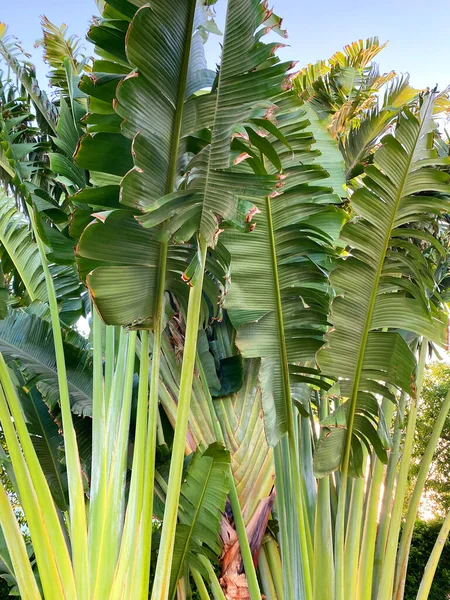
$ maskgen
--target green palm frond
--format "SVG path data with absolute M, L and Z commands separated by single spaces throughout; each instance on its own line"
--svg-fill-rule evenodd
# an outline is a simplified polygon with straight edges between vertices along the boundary
M 9 289 L 12 294 L 12 304 L 27 305 L 31 302 L 38 301 L 46 304 L 48 299 L 44 275 L 37 245 L 32 236 L 27 219 L 23 213 L 18 210 L 14 199 L 0 194 L 0 256 L 4 275 Z M 61 320 L 66 324 L 72 324 L 85 312 L 82 299 L 83 288 L 73 267 L 55 264 L 51 266 L 58 301 L 61 307 L 60 314 Z
M 245 358 L 262 358 L 261 377 L 262 399 L 268 442 L 274 446 L 287 429 L 292 409 L 289 388 L 288 366 L 314 361 L 315 353 L 322 344 L 326 325 L 329 299 L 325 272 L 331 267 L 331 243 L 338 235 L 345 216 L 338 206 L 340 201 L 330 188 L 315 185 L 315 181 L 325 182 L 327 174 L 314 162 L 319 153 L 312 149 L 314 138 L 306 132 L 308 121 L 304 120 L 304 113 L 295 101 L 292 109 L 281 111 L 276 116 L 279 130 L 290 146 L 270 136 L 265 139 L 271 143 L 283 166 L 283 187 L 280 194 L 256 201 L 257 212 L 254 217 L 255 229 L 248 235 L 231 232 L 226 234 L 226 243 L 232 256 L 231 285 L 225 300 L 227 311 L 237 331 L 236 343 Z
M 409 393 L 414 362 L 411 352 L 401 335 L 391 329 L 410 331 L 441 343 L 445 337 L 445 318 L 427 300 L 435 285 L 429 273 L 427 263 L 410 240 L 408 229 L 411 223 L 424 223 L 426 219 L 448 209 L 449 176 L 437 167 L 448 163 L 448 159 L 439 159 L 433 147 L 433 134 L 435 127 L 432 117 L 434 96 L 429 94 L 423 98 L 419 119 L 406 109 L 401 113 L 395 134 L 386 136 L 374 156 L 374 165 L 366 168 L 362 187 L 353 194 L 351 201 L 356 216 L 342 230 L 342 239 L 349 247 L 349 256 L 342 260 L 331 276 L 331 283 L 339 295 L 333 302 L 330 319 L 334 329 L 327 336 L 328 345 L 318 353 L 318 361 L 324 372 L 338 378 L 342 397 L 349 398 L 347 414 L 348 435 L 341 427 L 323 430 L 322 446 L 335 444 L 334 453 L 348 463 L 357 407 L 368 396 L 374 401 L 373 393 L 380 390 L 373 382 L 381 382 L 399 387 Z M 316 465 L 318 475 L 325 464 L 320 460 L 320 468 Z M 334 460 L 333 468 L 337 468 L 340 461 Z M 343 457 L 344 441 L 346 450 Z

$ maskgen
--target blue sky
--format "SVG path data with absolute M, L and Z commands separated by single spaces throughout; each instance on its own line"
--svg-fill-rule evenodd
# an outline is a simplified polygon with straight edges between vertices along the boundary
M 420 88 L 439 84 L 440 90 L 450 84 L 450 69 L 449 65 L 450 45 L 449 27 L 450 23 L 450 1 L 439 2 L 439 11 L 433 0 L 428 3 L 419 0 L 273 0 L 269 4 L 274 6 L 275 12 L 284 17 L 284 22 L 289 34 L 287 42 L 291 47 L 280 50 L 282 60 L 298 60 L 298 67 L 322 58 L 327 58 L 352 40 L 378 35 L 381 41 L 389 41 L 389 45 L 379 56 L 378 61 L 383 71 L 410 72 L 412 86 Z M 9 33 L 16 35 L 23 43 L 24 48 L 33 53 L 41 81 L 45 71 L 41 61 L 42 51 L 33 49 L 33 44 L 40 35 L 40 15 L 44 14 L 56 24 L 66 23 L 71 31 L 83 38 L 93 15 L 97 14 L 97 8 L 94 0 L 18 0 L 12 1 L 0 0 L 0 20 L 9 24 Z M 216 37 L 208 45 L 207 56 L 211 66 L 216 62 L 219 51 L 219 41 Z M 217 19 L 220 25 L 224 17 L 226 0 L 219 0 L 217 6 Z M 87 41 L 85 45 L 88 55 L 92 50 Z

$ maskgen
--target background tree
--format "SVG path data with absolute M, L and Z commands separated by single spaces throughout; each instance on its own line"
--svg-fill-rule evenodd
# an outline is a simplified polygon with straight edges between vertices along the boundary
M 434 362 L 428 366 L 425 374 L 423 395 L 418 411 L 418 419 L 414 442 L 413 456 L 414 464 L 411 468 L 410 475 L 412 485 L 420 467 L 420 461 L 426 449 L 427 443 L 432 432 L 435 418 L 450 387 L 450 366 L 444 362 Z M 432 462 L 424 490 L 424 497 L 421 506 L 422 515 L 429 518 L 430 512 L 437 517 L 444 518 L 450 507 L 450 481 L 448 465 L 450 464 L 450 418 L 447 416 Z
M 410 560 L 406 582 L 404 600 L 415 600 L 417 595 L 424 568 L 439 532 L 442 524 L 439 520 L 425 521 L 418 520 L 415 525 L 412 541 Z M 429 600 L 448 600 L 450 597 L 450 543 L 447 539 L 442 555 L 429 595 Z

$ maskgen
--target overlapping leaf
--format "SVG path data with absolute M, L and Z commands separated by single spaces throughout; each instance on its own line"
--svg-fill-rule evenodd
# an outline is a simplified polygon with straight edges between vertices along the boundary
M 198 229 L 210 245 L 215 245 L 221 219 L 245 218 L 245 212 L 238 210 L 238 196 L 251 197 L 270 193 L 277 181 L 276 176 L 265 174 L 255 175 L 230 168 L 230 144 L 233 130 L 255 110 L 255 105 L 271 99 L 285 75 L 287 65 L 272 66 L 273 45 L 263 45 L 259 40 L 262 30 L 254 33 L 270 15 L 264 11 L 261 4 L 250 6 L 243 23 L 239 22 L 234 9 L 230 9 L 232 33 L 244 25 L 249 34 L 237 37 L 233 56 L 224 57 L 217 88 L 208 95 L 206 115 L 201 125 L 195 120 L 186 128 L 186 116 L 202 110 L 205 96 L 192 97 L 192 93 L 209 82 L 196 47 L 187 63 L 187 51 L 190 45 L 186 31 L 192 36 L 195 11 L 194 2 L 173 5 L 171 10 L 177 10 L 177 19 L 173 19 L 166 3 L 154 2 L 151 7 L 142 7 L 135 14 L 129 29 L 126 42 L 126 58 L 136 70 L 128 77 L 116 76 L 103 77 L 104 87 L 97 83 L 98 91 L 111 83 L 110 94 L 119 80 L 115 111 L 124 118 L 123 131 L 133 142 L 134 167 L 126 174 L 121 184 L 121 203 L 145 213 L 136 219 L 147 228 L 153 229 L 154 249 L 146 258 L 146 268 L 153 270 L 146 286 L 126 315 L 108 315 L 108 321 L 124 324 L 150 323 L 152 318 L 152 302 L 160 263 L 157 241 L 187 242 Z M 142 282 L 139 269 L 126 269 L 109 263 L 92 272 L 87 279 L 98 307 L 107 295 L 112 306 L 114 293 L 119 306 L 131 289 L 138 289 Z M 114 175 L 122 175 L 123 171 L 110 171 L 114 161 L 109 155 L 104 165 L 97 162 L 103 154 L 99 149 L 100 136 L 105 135 L 105 145 L 118 133 L 96 133 L 83 141 L 77 153 L 77 163 L 98 172 L 101 168 Z M 194 131 L 209 126 L 213 128 L 212 140 L 209 144 L 208 136 L 201 142 L 201 150 L 186 168 L 186 161 L 192 153 L 188 138 Z M 166 288 L 173 288 L 170 253 L 179 255 L 182 250 L 170 246 Z M 88 247 L 87 238 L 83 237 L 78 249 L 80 259 L 92 255 Z M 237 68 L 233 65 L 235 51 L 241 55 L 248 50 L 249 58 Z M 198 262 L 194 252 L 191 268 L 186 270 L 187 280 L 195 275 Z M 117 155 L 119 164 L 125 169 L 123 158 L 127 153 L 125 146 Z M 109 53 L 119 58 L 118 41 Z
M 345 216 L 337 206 L 341 200 L 328 188 L 313 185 L 315 181 L 323 181 L 328 174 L 313 161 L 320 153 L 311 149 L 314 140 L 311 134 L 305 132 L 308 122 L 295 99 L 289 98 L 286 107 L 276 115 L 279 139 L 269 135 L 266 139 L 282 163 L 284 185 L 280 194 L 256 201 L 255 229 L 247 236 L 230 232 L 226 241 L 232 256 L 231 285 L 226 300 L 226 307 L 237 332 L 236 344 L 246 358 L 262 358 L 261 374 L 262 400 L 268 439 L 272 445 L 287 431 L 290 403 L 288 364 L 294 365 L 314 360 L 315 353 L 322 344 L 326 326 L 329 300 L 326 273 L 331 265 L 331 243 L 338 235 Z M 258 149 L 251 146 L 249 152 L 258 154 L 247 162 L 260 161 Z
M 349 247 L 349 256 L 342 260 L 331 276 L 331 283 L 338 295 L 333 302 L 330 318 L 333 328 L 327 336 L 327 347 L 318 352 L 318 361 L 323 371 L 339 379 L 342 396 L 349 398 L 348 423 L 352 420 L 364 394 L 384 393 L 377 383 L 390 384 L 410 393 L 414 363 L 410 349 L 398 333 L 386 330 L 398 329 L 424 336 L 439 343 L 443 342 L 445 334 L 445 319 L 427 299 L 433 292 L 433 278 L 427 271 L 427 264 L 410 238 L 411 224 L 423 223 L 448 209 L 449 177 L 438 166 L 448 163 L 448 159 L 440 159 L 433 147 L 433 133 L 435 126 L 432 118 L 434 95 L 428 94 L 423 96 L 420 117 L 416 118 L 406 109 L 401 115 L 394 135 L 386 136 L 374 156 L 374 165 L 366 168 L 363 186 L 353 194 L 351 201 L 356 217 L 343 228 L 342 239 Z M 326 428 L 323 434 L 320 452 L 337 437 Z M 342 450 L 347 433 L 339 433 L 339 440 L 333 451 L 335 457 Z M 319 469 L 316 461 L 316 470 L 325 473 L 323 461 Z M 335 459 L 332 467 L 337 469 L 338 463 Z

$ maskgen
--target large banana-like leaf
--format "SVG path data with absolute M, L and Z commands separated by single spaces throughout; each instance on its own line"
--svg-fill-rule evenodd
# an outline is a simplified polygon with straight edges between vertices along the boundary
M 424 260 L 410 236 L 410 224 L 425 222 L 448 208 L 449 176 L 437 167 L 448 163 L 448 159 L 439 159 L 433 147 L 433 132 L 436 126 L 432 118 L 434 95 L 428 94 L 423 97 L 419 118 L 407 110 L 402 112 L 394 135 L 384 137 L 381 148 L 374 154 L 374 165 L 366 168 L 363 186 L 352 195 L 351 203 L 356 215 L 343 229 L 342 239 L 349 247 L 349 255 L 340 261 L 338 268 L 331 274 L 331 283 L 338 294 L 332 305 L 330 320 L 333 328 L 327 336 L 327 346 L 318 352 L 318 361 L 323 371 L 339 379 L 341 395 L 348 398 L 347 419 L 348 433 L 343 427 L 325 428 L 320 445 L 320 461 L 316 460 L 316 474 L 320 476 L 339 466 L 345 448 L 344 461 L 349 464 L 351 436 L 356 430 L 356 409 L 364 399 L 378 393 L 391 397 L 378 383 L 391 384 L 410 393 L 413 362 L 410 349 L 398 333 L 386 330 L 398 329 L 423 335 L 442 344 L 445 334 L 444 319 L 427 300 L 433 289 L 433 283 Z M 328 465 L 323 459 L 327 448 Z
M 186 34 L 186 26 L 192 32 L 195 5 L 192 1 L 172 6 L 177 12 L 177 24 L 166 4 L 156 2 L 150 7 L 143 7 L 136 12 L 127 36 L 126 57 L 138 70 L 126 78 L 118 74 L 97 79 L 97 88 L 118 85 L 115 109 L 124 119 L 123 132 L 133 139 L 133 152 L 135 167 L 128 172 L 121 183 L 121 202 L 144 212 L 138 219 L 144 226 L 155 230 L 154 252 L 146 256 L 147 290 L 130 302 L 129 294 L 122 291 L 137 288 L 142 281 L 141 270 L 111 263 L 95 269 L 86 278 L 101 313 L 105 297 L 112 304 L 114 290 L 119 308 L 121 304 L 119 297 L 128 297 L 128 314 L 107 315 L 108 322 L 126 324 L 151 323 L 155 293 L 150 293 L 156 284 L 160 261 L 157 235 L 165 245 L 172 236 L 177 242 L 189 240 L 202 223 L 201 230 L 212 246 L 215 242 L 214 236 L 219 230 L 216 215 L 233 217 L 236 211 L 238 194 L 253 195 L 269 191 L 276 182 L 276 177 L 267 175 L 253 176 L 229 170 L 229 143 L 234 127 L 254 110 L 254 104 L 273 95 L 274 84 L 285 76 L 286 65 L 258 70 L 245 76 L 254 79 L 253 96 L 248 93 L 250 81 L 234 94 L 230 86 L 238 86 L 238 72 L 228 74 L 226 65 L 221 71 L 224 83 L 206 97 L 192 97 L 193 92 L 212 81 L 202 68 L 196 69 L 198 52 L 192 52 L 190 64 L 187 57 L 191 41 Z M 215 120 L 219 130 L 215 138 L 223 140 L 212 163 L 213 152 L 208 144 L 186 170 L 180 159 L 189 148 L 188 137 L 196 129 L 214 125 L 216 108 L 220 116 Z M 99 156 L 99 133 L 82 141 L 77 156 L 77 163 L 88 168 L 93 155 Z M 263 11 L 251 9 L 246 26 L 251 33 L 267 16 Z M 78 251 L 81 258 L 90 253 L 87 239 L 83 235 Z M 271 46 L 254 59 L 253 69 L 270 56 Z M 173 274 L 169 256 L 166 273 L 169 288 Z M 194 119 L 186 126 L 192 113 L 203 113 L 203 119 Z M 188 278 L 193 275 L 198 260 L 194 253 L 194 266 Z M 178 191 L 180 175 L 184 175 L 181 187 Z M 258 42 L 250 35 L 251 45 Z M 245 63 L 242 73 L 251 67 Z M 105 83 L 102 87 L 98 85 L 100 79 Z M 142 47 L 148 48 L 143 54 Z
M 122 3 L 124 14 L 133 18 L 127 38 L 126 56 L 134 70 L 133 75 L 124 79 L 120 69 L 114 69 L 102 60 L 100 65 L 113 73 L 94 74 L 90 82 L 85 81 L 84 88 L 103 102 L 112 100 L 119 80 L 115 110 L 124 119 L 123 131 L 133 142 L 134 167 L 125 176 L 121 185 L 121 200 L 123 204 L 140 209 L 146 206 L 157 206 L 166 195 L 170 196 L 178 184 L 181 122 L 187 93 L 191 94 L 196 91 L 191 80 L 196 68 L 189 59 L 196 5 L 195 0 L 179 3 L 156 2 L 137 10 L 127 3 Z M 105 321 L 125 325 L 152 324 L 159 278 L 167 279 L 169 288 L 171 280 L 179 280 L 188 263 L 183 265 L 182 250 L 169 250 L 167 262 L 165 258 L 167 239 L 162 241 L 155 232 L 146 232 L 133 218 L 133 212 L 120 212 L 106 219 L 105 226 L 92 225 L 82 238 L 78 250 L 81 259 L 98 257 L 99 263 L 91 263 L 87 280 L 97 306 Z M 77 163 L 94 170 L 101 170 L 92 157 L 97 153 L 101 135 L 106 135 L 109 141 L 118 138 L 116 133 L 96 134 L 84 139 L 77 154 Z M 136 242 L 147 237 L 146 252 L 131 252 L 118 263 L 114 261 L 114 250 L 122 247 L 121 237 L 116 234 L 126 232 L 122 237 Z M 108 38 L 104 40 L 106 31 L 96 29 L 91 32 L 113 56 L 120 56 L 119 46 Z M 140 295 L 130 295 L 128 290 L 135 290 L 143 281 L 147 282 Z M 104 253 L 92 246 L 100 232 Z M 196 82 L 201 87 L 205 82 L 200 79 Z M 117 158 L 123 164 L 122 151 Z
M 229 487 L 229 468 L 230 458 L 228 452 L 218 444 L 213 444 L 204 451 L 198 450 L 192 459 L 187 470 L 180 494 L 179 521 L 176 530 L 169 596 L 171 600 L 176 597 L 176 585 L 183 573 L 185 563 L 198 570 L 202 571 L 202 567 L 196 555 L 206 553 L 212 558 L 220 554 L 219 532 L 221 519 Z
M 226 241 L 232 256 L 231 285 L 226 298 L 226 307 L 237 332 L 236 344 L 246 358 L 262 358 L 261 367 L 262 402 L 269 444 L 274 445 L 287 430 L 291 406 L 290 380 L 298 382 L 301 376 L 294 374 L 295 365 L 314 360 L 315 353 L 323 343 L 329 301 L 326 274 L 331 265 L 331 243 L 338 235 L 344 219 L 344 213 L 334 205 L 341 203 L 329 188 L 314 186 L 312 182 L 325 180 L 327 173 L 313 162 L 318 153 L 311 150 L 312 136 L 303 132 L 308 123 L 294 99 L 293 109 L 281 111 L 276 117 L 279 131 L 288 142 L 289 147 L 273 137 L 267 138 L 282 162 L 284 182 L 283 193 L 256 201 L 255 229 L 244 238 L 242 234 L 230 232 Z M 290 377 L 288 364 L 294 369 Z
M 86 228 L 77 247 L 78 263 L 81 275 L 91 290 L 92 296 L 105 323 L 129 326 L 152 326 L 156 301 L 156 287 L 159 281 L 159 257 L 161 242 L 155 230 L 142 227 L 136 220 L 131 210 L 114 210 L 111 214 L 99 215 L 98 219 Z M 165 266 L 165 289 L 176 297 L 185 311 L 187 303 L 188 288 L 180 278 L 197 252 L 194 245 L 171 245 L 168 248 Z M 224 279 L 227 274 L 227 258 L 223 261 L 217 256 L 207 258 L 208 275 L 205 279 L 201 323 L 207 323 L 211 317 L 217 317 L 220 311 L 217 301 L 218 296 L 224 293 Z

